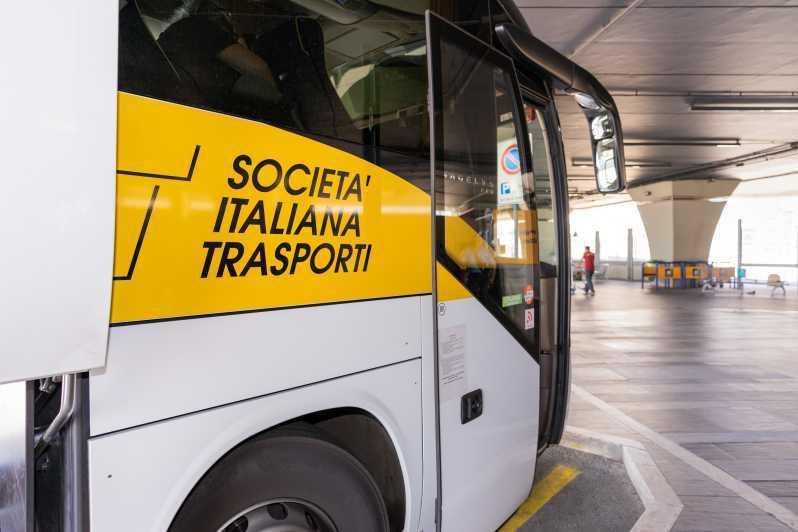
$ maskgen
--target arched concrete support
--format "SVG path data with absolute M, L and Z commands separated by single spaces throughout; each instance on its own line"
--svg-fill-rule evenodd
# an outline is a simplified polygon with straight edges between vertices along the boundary
M 630 195 L 636 202 L 647 232 L 652 259 L 666 261 L 707 261 L 714 232 L 727 198 L 733 193 L 740 181 L 735 180 L 692 180 L 666 181 L 634 187 L 629 190 Z

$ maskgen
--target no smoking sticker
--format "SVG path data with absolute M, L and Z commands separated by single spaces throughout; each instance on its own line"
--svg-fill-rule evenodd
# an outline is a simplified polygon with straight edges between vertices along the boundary
M 529 330 L 534 328 L 534 309 L 525 309 L 525 322 L 524 326 L 525 330 Z

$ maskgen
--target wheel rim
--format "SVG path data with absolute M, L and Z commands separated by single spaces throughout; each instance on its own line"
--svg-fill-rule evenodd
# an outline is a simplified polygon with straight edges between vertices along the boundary
M 230 518 L 217 532 L 338 532 L 337 527 L 330 517 L 319 507 L 309 502 L 297 499 L 274 499 L 254 505 Z

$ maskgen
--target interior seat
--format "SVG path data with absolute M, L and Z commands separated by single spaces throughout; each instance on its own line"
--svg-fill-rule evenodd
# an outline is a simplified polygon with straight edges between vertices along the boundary
M 323 31 L 318 21 L 307 17 L 293 17 L 284 23 L 258 36 L 253 43 L 252 49 L 267 61 L 283 93 L 292 105 L 296 107 L 302 127 L 306 132 L 356 141 L 360 139 L 360 133 L 354 126 L 331 82 L 326 67 L 324 48 L 325 44 Z

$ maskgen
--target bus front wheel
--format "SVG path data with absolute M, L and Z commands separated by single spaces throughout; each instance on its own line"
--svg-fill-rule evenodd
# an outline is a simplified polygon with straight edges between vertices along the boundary
M 376 483 L 362 464 L 354 457 L 310 426 L 288 426 L 244 443 L 230 452 L 211 469 L 193 490 L 180 509 L 170 528 L 170 532 L 266 532 L 274 530 L 289 530 L 321 532 L 349 531 L 358 532 L 388 531 L 388 520 L 385 505 Z

